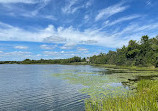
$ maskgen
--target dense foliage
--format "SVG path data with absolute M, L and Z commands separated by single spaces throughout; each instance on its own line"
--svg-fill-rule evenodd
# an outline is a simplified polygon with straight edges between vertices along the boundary
M 0 61 L 0 64 L 20 64 L 22 62 L 20 61 Z
M 128 44 L 128 46 L 123 46 L 122 48 L 118 49 L 115 51 L 110 51 L 106 54 L 100 53 L 102 54 L 97 55 L 97 56 L 95 55 L 89 58 L 91 63 L 100 64 L 113 64 L 117 65 L 134 66 L 153 66 L 158 67 L 158 36 L 154 38 L 148 39 L 150 38 L 146 35 L 144 36 L 142 36 L 141 41 L 130 40 Z
M 71 58 L 65 59 L 58 59 L 50 60 L 52 59 L 48 60 L 43 60 L 45 59 L 38 60 L 34 60 L 26 59 L 20 63 L 25 64 L 66 64 L 76 62 L 80 62 L 84 60 L 85 59 L 82 59 L 79 57 L 76 56 Z

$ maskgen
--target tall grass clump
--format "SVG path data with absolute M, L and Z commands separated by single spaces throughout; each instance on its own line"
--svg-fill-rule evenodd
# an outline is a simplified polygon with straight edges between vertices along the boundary
M 105 96 L 101 98 L 92 98 L 85 101 L 86 111 L 158 111 L 158 80 L 141 80 L 140 82 L 139 80 L 137 87 L 137 91 L 133 94 L 127 94 L 119 96 Z

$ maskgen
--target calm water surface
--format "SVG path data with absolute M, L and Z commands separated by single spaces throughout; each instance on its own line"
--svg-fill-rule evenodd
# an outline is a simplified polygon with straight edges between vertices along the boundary
M 74 65 L 0 65 L 0 111 L 84 111 L 84 103 L 83 99 L 89 97 L 85 94 L 80 93 L 79 90 L 84 87 L 83 85 L 79 84 L 77 85 L 68 83 L 67 81 L 57 77 L 53 77 L 52 74 L 59 73 L 63 73 L 63 71 L 67 71 L 69 70 L 83 72 L 95 72 L 103 70 L 103 69 L 90 66 Z

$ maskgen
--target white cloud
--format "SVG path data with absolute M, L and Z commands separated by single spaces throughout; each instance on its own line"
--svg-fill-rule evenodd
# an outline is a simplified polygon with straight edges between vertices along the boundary
M 35 55 L 38 57 L 43 56 L 40 54 Z
M 89 20 L 89 16 L 87 15 L 85 15 L 84 18 L 87 22 Z
M 76 43 L 67 43 L 60 48 L 62 49 L 73 49 L 75 47 Z
M 51 0 L 41 0 L 39 3 L 41 4 L 32 12 L 30 13 L 34 16 L 37 15 L 39 12 L 41 10 L 47 6 L 50 1 Z M 43 17 L 43 16 L 42 15 L 42 17 Z
M 15 60 L 19 61 L 23 60 L 27 58 L 29 59 L 38 60 L 42 58 L 45 59 L 60 59 L 69 58 L 75 56 L 86 57 L 94 55 L 94 53 L 91 54 L 89 53 L 84 52 L 80 53 L 82 52 L 67 51 L 68 52 L 62 51 L 58 52 L 54 51 L 44 51 L 43 53 L 39 54 L 34 54 L 30 52 L 16 51 L 10 52 L 6 52 L 0 51 L 0 61 L 3 60 L 3 61 L 6 60 L 6 61 Z
M 128 8 L 128 6 L 123 6 L 122 7 L 123 3 L 122 1 L 121 3 L 113 5 L 114 6 L 110 6 L 104 9 L 100 10 L 98 14 L 95 18 L 95 21 L 97 21 L 103 18 L 104 17 L 106 19 L 111 16 L 116 14 L 122 12 Z
M 44 44 L 40 46 L 41 49 L 45 49 L 49 50 L 50 49 L 54 49 L 54 48 L 58 46 L 56 45 L 46 45 Z
M 92 2 L 94 1 L 90 0 L 85 4 L 86 9 L 87 8 L 92 5 Z
M 14 27 L 8 24 L 1 22 L 0 21 L 0 26 L 3 28 L 14 28 Z
M 39 16 L 46 19 L 54 20 L 57 20 L 54 16 L 50 15 L 47 15 L 43 16 Z
M 16 46 L 13 48 L 18 49 L 28 49 L 28 47 L 26 46 Z
M 8 25 L 4 23 L 1 23 L 0 26 L 0 40 L 3 41 L 24 41 L 43 42 L 47 42 L 60 43 L 65 44 L 60 48 L 63 49 L 70 49 L 75 47 L 75 45 L 80 44 L 85 44 L 102 46 L 114 48 L 116 48 L 120 47 L 127 42 L 132 36 L 135 37 L 131 39 L 135 39 L 136 34 L 140 36 L 138 36 L 139 39 L 141 35 L 139 34 L 145 34 L 144 31 L 147 34 L 151 34 L 150 33 L 158 28 L 158 23 L 153 22 L 155 23 L 153 23 L 146 23 L 146 25 L 145 25 L 134 23 L 131 25 L 129 25 L 122 30 L 114 30 L 111 32 L 102 31 L 98 29 L 86 29 L 82 31 L 79 31 L 79 30 L 72 27 L 68 27 L 66 28 L 62 27 L 58 27 L 56 28 L 52 25 L 50 25 L 47 27 L 43 29 L 36 29 L 36 31 L 29 31 L 16 27 Z M 5 25 L 5 28 L 1 28 L 4 27 Z
M 31 54 L 31 52 L 27 52 L 19 51 L 15 51 L 13 52 L 8 52 L 4 54 L 7 55 L 15 55 L 13 56 L 26 55 Z
M 21 58 L 25 59 L 26 57 L 30 57 L 32 53 L 30 52 L 16 51 L 12 51 L 14 52 L 1 52 L 0 56 L 6 58 L 19 58 L 20 59 Z
M 111 26 L 122 22 L 127 21 L 141 17 L 142 16 L 137 15 L 133 15 L 131 16 L 123 17 L 116 20 L 112 22 L 107 21 L 104 23 L 106 27 L 107 26 Z
M 70 0 L 65 7 L 62 8 L 63 13 L 73 13 L 77 10 L 75 8 L 75 10 L 71 7 L 79 0 Z
M 51 55 L 55 55 L 60 54 L 58 52 L 54 51 L 45 51 L 43 52 L 46 56 Z
M 66 51 L 61 51 L 61 53 L 64 53 Z
M 19 13 L 16 15 L 30 18 L 39 18 L 51 20 L 56 21 L 58 19 L 52 15 L 41 15 L 37 13 L 39 12 L 34 13 L 34 10 L 33 12 L 29 12 L 25 11 L 27 12 L 24 11 L 24 13 Z
M 8 4 L 3 4 L 3 8 L 4 8 L 6 12 L 7 9 L 7 15 L 13 16 L 15 17 L 20 16 L 32 18 L 39 18 L 51 20 L 57 20 L 56 17 L 51 14 L 42 14 L 38 13 L 43 9 L 47 7 L 46 6 L 49 4 L 51 0 L 10 0 L 8 1 L 6 0 L 6 3 L 10 3 Z M 26 8 L 24 6 L 23 8 L 18 6 L 19 5 L 13 4 L 9 4 L 12 3 L 9 1 L 20 3 L 20 2 L 22 3 L 26 3 L 24 2 L 29 3 L 35 3 L 39 6 L 31 8 L 31 10 L 24 9 Z M 1 2 L 1 0 L 0 0 L 0 4 Z
M 43 53 L 44 57 L 48 57 L 46 58 L 50 57 L 48 58 L 53 57 L 53 59 L 59 59 L 63 58 L 61 59 L 73 57 L 74 56 L 87 57 L 92 55 L 95 53 L 92 54 L 91 52 L 91 54 L 86 51 L 82 51 L 82 54 L 81 51 L 76 51 L 78 52 L 72 51 L 62 51 L 58 52 L 54 51 L 44 51 Z
M 88 49 L 80 47 L 78 47 L 77 50 L 80 51 L 88 51 Z
M 31 3 L 36 3 L 37 0 L 0 0 L 0 3 L 24 3 L 31 4 L 29 3 L 33 4 Z
M 0 55 L 0 60 L 4 61 L 8 61 L 12 60 L 15 61 L 13 60 L 20 61 L 26 59 L 26 58 L 31 59 L 37 60 L 41 59 L 42 55 L 40 57 L 40 54 L 34 54 L 30 52 L 22 51 L 14 51 L 12 52 L 2 52 Z
M 88 49 L 80 47 L 79 48 L 78 46 L 77 51 L 83 53 L 88 53 L 89 52 Z
M 79 10 L 79 9 L 87 7 L 89 5 L 91 4 L 89 4 L 83 5 L 85 4 L 81 5 L 77 5 L 78 0 L 70 0 L 67 2 L 66 3 L 65 7 L 62 8 L 62 12 L 66 14 L 72 14 Z

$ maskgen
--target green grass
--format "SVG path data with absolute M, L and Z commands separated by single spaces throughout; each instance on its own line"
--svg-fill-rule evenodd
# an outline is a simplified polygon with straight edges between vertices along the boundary
M 138 71 L 158 71 L 158 68 L 153 67 L 155 66 L 148 67 L 144 67 L 132 66 L 120 66 L 116 65 L 104 64 L 89 64 L 92 65 L 102 67 L 108 68 L 121 69 L 135 70 Z
M 94 97 L 94 98 L 92 97 L 91 99 L 87 99 L 85 103 L 86 105 L 86 111 L 158 111 L 158 80 L 142 80 L 138 82 L 137 87 L 137 92 L 133 94 L 127 93 L 123 95 L 118 96 L 120 95 L 114 96 L 106 95 L 102 97 L 98 98 Z

